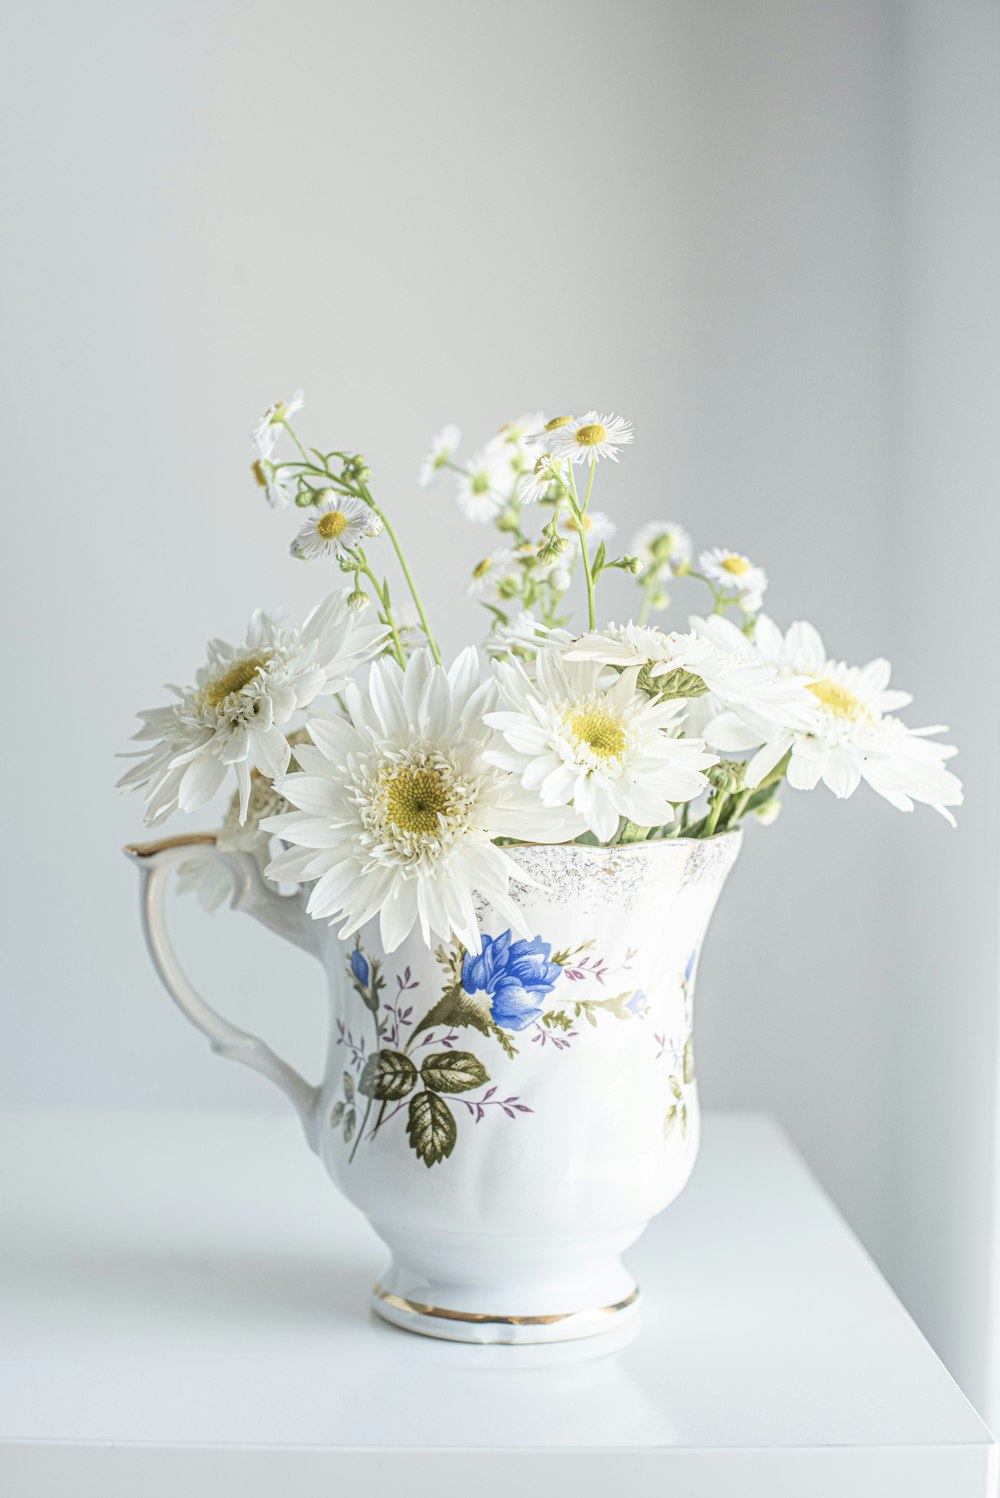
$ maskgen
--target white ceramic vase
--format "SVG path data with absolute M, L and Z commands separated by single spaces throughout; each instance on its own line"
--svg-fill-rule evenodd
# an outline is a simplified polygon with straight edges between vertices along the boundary
M 476 956 L 453 944 L 428 951 L 417 932 L 389 957 L 379 947 L 377 921 L 368 925 L 355 945 L 306 915 L 303 895 L 283 897 L 264 881 L 252 855 L 219 850 L 209 835 L 130 848 L 144 875 L 143 915 L 151 956 L 170 994 L 220 1053 L 263 1071 L 287 1093 L 301 1116 L 308 1141 L 344 1194 L 364 1212 L 392 1254 L 371 1301 L 385 1319 L 427 1335 L 468 1342 L 551 1342 L 600 1333 L 637 1314 L 640 1292 L 619 1256 L 686 1184 L 698 1150 L 699 1114 L 692 1034 L 692 998 L 698 957 L 712 910 L 742 842 L 738 831 L 705 841 L 675 840 L 608 848 L 575 845 L 510 847 L 526 877 L 511 890 L 533 937 L 519 939 L 482 901 L 479 912 L 484 949 Z M 234 880 L 234 904 L 319 957 L 330 979 L 330 1038 L 323 1080 L 312 1086 L 260 1041 L 224 1021 L 189 985 L 171 948 L 164 921 L 164 895 L 171 870 L 194 857 L 223 861 Z

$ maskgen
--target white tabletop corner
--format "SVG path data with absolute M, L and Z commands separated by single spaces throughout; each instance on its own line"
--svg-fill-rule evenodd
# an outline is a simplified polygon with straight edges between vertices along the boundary
M 707 1115 L 701 1156 L 690 1186 L 627 1256 L 645 1292 L 639 1326 L 608 1337 L 547 1347 L 474 1347 L 419 1338 L 380 1323 L 366 1307 L 366 1293 L 387 1255 L 362 1217 L 335 1192 L 303 1145 L 295 1119 L 277 1111 L 7 1113 L 0 1134 L 0 1493 L 5 1498 L 131 1498 L 320 1496 L 355 1480 L 371 1498 L 391 1493 L 413 1498 L 467 1490 L 478 1498 L 533 1498 L 571 1481 L 582 1498 L 627 1483 L 630 1498 L 670 1492 L 672 1498 L 870 1498 L 996 1498 L 998 1457 L 990 1434 L 776 1126 L 759 1115 Z

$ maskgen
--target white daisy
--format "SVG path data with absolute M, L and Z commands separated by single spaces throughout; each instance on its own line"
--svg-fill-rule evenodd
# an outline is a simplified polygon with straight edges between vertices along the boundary
M 379 535 L 384 523 L 364 502 L 353 497 L 331 493 L 331 497 L 320 504 L 310 508 L 309 517 L 291 543 L 290 550 L 292 555 L 302 560 L 325 558 L 335 559 L 343 550 L 357 546 L 361 541 Z
M 605 512 L 589 510 L 583 516 L 583 529 L 589 542 L 597 542 L 611 539 L 616 532 L 617 526 Z M 565 511 L 561 521 L 561 529 L 575 536 L 579 534 L 580 527 L 574 514 L 570 511 Z
M 432 439 L 429 451 L 421 463 L 417 479 L 418 486 L 424 488 L 428 486 L 437 472 L 448 465 L 454 458 L 461 440 L 461 432 L 456 425 L 447 425 Z
M 623 671 L 609 689 L 600 684 L 606 669 L 596 662 L 567 660 L 561 648 L 541 651 L 530 674 L 518 661 L 497 665 L 503 710 L 487 714 L 486 721 L 496 729 L 501 740 L 486 756 L 493 763 L 517 776 L 525 790 L 537 793 L 543 807 L 571 807 L 601 842 L 612 840 L 623 817 L 643 826 L 662 826 L 674 818 L 674 803 L 692 800 L 708 786 L 702 770 L 717 761 L 700 740 L 675 737 L 684 708 L 683 701 L 656 702 L 636 687 L 637 669 Z
M 502 919 L 524 935 L 532 935 L 507 891 L 511 876 L 523 881 L 523 872 L 493 840 L 498 837 L 553 841 L 566 835 L 566 816 L 543 812 L 536 799 L 486 761 L 483 752 L 491 736 L 484 726 L 484 713 L 496 703 L 496 684 L 482 679 L 476 650 L 466 649 L 448 672 L 434 664 L 428 650 L 417 653 L 403 670 L 387 659 L 373 665 L 364 692 L 353 682 L 343 694 L 350 720 L 313 715 L 308 726 L 316 747 L 296 750 L 304 772 L 285 777 L 280 790 L 299 812 L 266 820 L 263 827 L 293 845 L 267 868 L 271 879 L 316 880 L 307 907 L 314 918 L 345 922 L 338 933 L 344 939 L 378 914 L 384 948 L 392 952 L 418 921 L 425 941 L 457 939 L 475 953 L 481 945 L 473 891 L 484 897 Z
M 527 439 L 530 445 L 536 448 L 540 446 L 557 458 L 566 458 L 575 463 L 595 461 L 606 457 L 617 461 L 618 449 L 634 440 L 633 424 L 620 416 L 599 414 L 590 410 L 583 418 L 560 417 L 548 422 L 544 428 Z
M 515 596 L 521 587 L 521 565 L 517 552 L 510 548 L 500 548 L 481 560 L 474 568 L 466 591 L 468 596 L 484 602 L 496 601 L 505 582 L 513 583 L 517 591 L 510 596 Z
M 941 727 L 912 729 L 892 714 L 912 700 L 909 694 L 889 688 L 891 669 L 887 660 L 877 659 L 861 668 L 828 659 L 821 636 L 811 624 L 798 621 L 784 634 L 768 617 L 758 617 L 752 647 L 732 622 L 719 618 L 690 621 L 697 631 L 725 648 L 739 638 L 742 648 L 785 674 L 803 677 L 816 704 L 805 728 L 780 731 L 766 739 L 748 763 L 746 783 L 754 787 L 789 753 L 788 783 L 797 789 L 812 789 L 822 780 L 840 799 L 851 795 L 862 779 L 898 809 L 911 811 L 915 802 L 927 803 L 954 824 L 949 808 L 962 804 L 961 782 L 944 764 L 957 752 L 952 746 L 929 742 L 929 736 L 948 731 Z
M 513 421 L 503 424 L 496 440 L 503 445 L 513 474 L 516 478 L 534 469 L 535 456 L 526 446 L 526 438 L 544 425 L 546 417 L 542 411 L 525 414 Z
M 513 480 L 508 460 L 497 446 L 484 448 L 471 459 L 465 471 L 458 477 L 456 497 L 460 507 L 467 518 L 478 523 L 493 521 L 503 508 L 508 497 Z
M 521 611 L 507 623 L 495 623 L 485 643 L 486 652 L 493 657 L 500 657 L 517 650 L 533 655 L 540 650 L 567 646 L 573 637 L 564 629 L 547 625 L 540 621 L 532 608 Z
M 240 821 L 245 821 L 250 798 L 252 770 L 257 767 L 272 778 L 285 772 L 291 755 L 283 725 L 318 696 L 338 692 L 353 669 L 380 649 L 386 631 L 378 626 L 360 626 L 339 591 L 313 610 L 300 628 L 284 628 L 259 611 L 253 615 L 244 643 L 236 648 L 218 639 L 208 645 L 208 665 L 197 672 L 194 688 L 171 688 L 179 700 L 172 705 L 139 713 L 144 725 L 133 738 L 148 745 L 131 756 L 139 761 L 118 783 L 122 791 L 146 787 L 146 823 L 156 826 L 176 810 L 191 811 L 206 804 L 220 788 L 230 767 L 234 770 L 240 795 Z
M 252 434 L 252 439 L 258 458 L 268 461 L 271 457 L 283 426 L 304 407 L 305 401 L 304 392 L 299 389 L 290 401 L 273 403 L 260 419 Z
M 550 454 L 544 454 L 522 475 L 517 492 L 517 500 L 522 505 L 531 503 L 549 496 L 554 486 L 561 483 L 565 467 L 565 460 L 553 458 Z
M 715 548 L 701 553 L 698 560 L 699 570 L 728 594 L 736 596 L 748 612 L 755 612 L 760 606 L 768 584 L 767 577 L 763 569 L 751 563 L 747 556 L 720 548 Z
M 665 578 L 673 576 L 689 568 L 692 556 L 692 541 L 686 530 L 676 523 L 667 521 L 652 521 L 641 527 L 632 538 L 629 552 L 643 563 L 643 574 Z
M 286 508 L 294 503 L 297 487 L 297 474 L 295 470 L 284 465 L 276 465 L 258 457 L 251 465 L 251 471 L 258 486 L 263 489 L 268 503 L 273 508 Z
M 597 661 L 623 670 L 639 666 L 643 687 L 651 693 L 693 699 L 685 731 L 703 735 L 714 748 L 730 751 L 754 746 L 781 729 L 806 727 L 815 709 L 815 699 L 806 689 L 807 678 L 779 672 L 778 667 L 737 649 L 726 649 L 695 633 L 667 633 L 655 627 L 631 623 L 582 636 L 566 652 L 568 659 Z M 720 733 L 711 734 L 721 712 L 735 715 L 741 725 L 742 743 L 736 744 L 734 732 L 724 739 Z

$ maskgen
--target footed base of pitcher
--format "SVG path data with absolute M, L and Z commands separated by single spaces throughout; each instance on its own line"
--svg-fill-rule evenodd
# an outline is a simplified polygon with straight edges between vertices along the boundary
M 568 1341 L 607 1333 L 639 1315 L 640 1291 L 617 1254 L 639 1234 L 635 1231 L 577 1242 L 546 1243 L 533 1264 L 531 1252 L 541 1245 L 507 1240 L 502 1251 L 481 1239 L 429 1242 L 430 1235 L 420 1235 L 421 1243 L 392 1244 L 394 1258 L 370 1295 L 376 1314 L 399 1327 L 426 1336 L 465 1343 L 517 1345 Z
M 566 1312 L 514 1315 L 461 1311 L 454 1308 L 414 1301 L 390 1292 L 379 1282 L 372 1289 L 372 1306 L 382 1318 L 403 1329 L 429 1337 L 466 1343 L 520 1345 L 576 1340 L 609 1332 L 637 1315 L 640 1307 L 640 1293 L 637 1285 L 624 1299 L 614 1303 Z

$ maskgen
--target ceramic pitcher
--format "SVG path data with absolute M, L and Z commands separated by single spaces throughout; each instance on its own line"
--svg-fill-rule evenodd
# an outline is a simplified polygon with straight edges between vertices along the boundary
M 300 1115 L 308 1142 L 344 1194 L 364 1212 L 390 1252 L 389 1263 L 372 1291 L 372 1305 L 383 1318 L 426 1335 L 467 1342 L 550 1342 L 601 1333 L 638 1313 L 639 1290 L 620 1256 L 685 1186 L 699 1147 L 699 1113 L 692 1025 L 695 975 L 707 924 L 742 840 L 738 831 L 707 840 L 666 840 L 620 847 L 512 846 L 506 850 L 525 876 L 510 888 L 529 935 L 510 930 L 484 900 L 478 903 L 481 952 L 446 943 L 429 950 L 416 931 L 391 955 L 379 948 L 377 921 L 348 942 L 306 914 L 304 893 L 285 896 L 268 884 L 251 854 L 221 850 L 209 834 L 129 848 L 143 875 L 142 912 L 150 954 L 167 990 L 216 1051 L 264 1073 L 286 1093 Z M 234 883 L 233 904 L 317 957 L 327 972 L 330 1002 L 329 1044 L 320 1082 L 311 1085 L 259 1039 L 226 1022 L 190 985 L 169 942 L 163 903 L 171 870 L 193 858 L 222 860 Z

